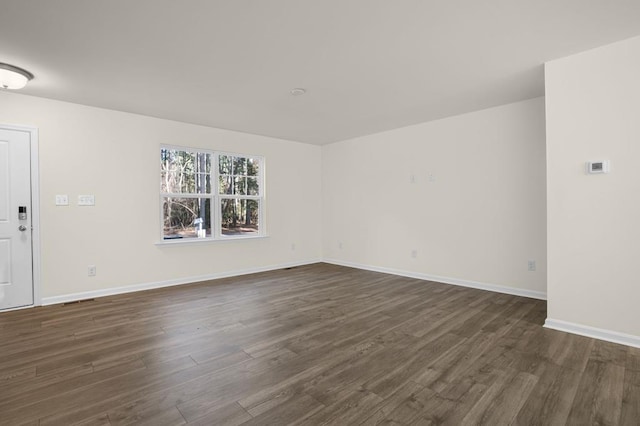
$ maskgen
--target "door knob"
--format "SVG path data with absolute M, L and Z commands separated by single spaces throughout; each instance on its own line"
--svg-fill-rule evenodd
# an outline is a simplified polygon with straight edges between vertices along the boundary
M 18 228 L 19 231 L 23 232 L 27 230 L 27 227 L 24 225 L 20 225 Z

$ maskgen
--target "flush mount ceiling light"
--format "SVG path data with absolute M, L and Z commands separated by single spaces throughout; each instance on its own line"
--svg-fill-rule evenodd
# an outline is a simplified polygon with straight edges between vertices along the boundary
M 300 96 L 306 93 L 306 90 L 303 88 L 295 88 L 290 91 L 291 95 L 296 96 Z
M 23 88 L 29 80 L 33 79 L 33 74 L 21 68 L 0 62 L 0 88 L 5 89 L 15 90 Z

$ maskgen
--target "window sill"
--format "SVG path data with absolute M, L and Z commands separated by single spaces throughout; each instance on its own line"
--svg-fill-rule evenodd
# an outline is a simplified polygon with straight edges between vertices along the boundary
M 223 243 L 247 240 L 265 239 L 270 237 L 267 235 L 259 235 L 257 236 L 244 236 L 224 237 L 216 239 L 212 238 L 199 238 L 181 239 L 163 240 L 155 242 L 154 245 L 159 246 L 187 245 L 213 244 L 218 243 Z

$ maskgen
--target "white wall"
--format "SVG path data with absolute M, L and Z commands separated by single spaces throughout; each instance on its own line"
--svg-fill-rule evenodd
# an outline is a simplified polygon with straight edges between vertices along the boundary
M 546 65 L 548 220 L 548 322 L 566 321 L 569 327 L 584 326 L 637 336 L 636 344 L 640 344 L 640 282 L 638 268 L 640 247 L 640 37 L 628 40 L 551 62 Z M 611 173 L 606 175 L 585 175 L 585 162 L 599 159 L 611 160 Z
M 330 261 L 462 284 L 478 285 L 538 297 L 546 295 L 544 148 L 544 101 L 540 98 L 359 138 L 321 147 L 4 92 L 0 94 L 0 123 L 34 125 L 40 131 L 41 223 L 44 298 L 159 282 L 180 281 L 321 260 L 323 256 Z M 192 146 L 266 156 L 267 165 L 267 214 L 269 239 L 212 243 L 201 245 L 159 246 L 158 151 L 160 143 Z M 78 194 L 96 194 L 96 207 L 77 207 L 75 200 Z M 72 206 L 55 207 L 54 194 L 69 194 Z M 87 277 L 87 265 L 97 265 L 97 277 Z M 537 260 L 537 271 L 527 272 L 527 260 Z M 411 258 L 411 250 L 417 250 L 417 258 Z
M 321 147 L 222 130 L 10 93 L 2 92 L 0 96 L 0 123 L 30 125 L 39 128 L 40 155 L 43 297 L 51 297 L 118 287 L 225 274 L 321 259 Z M 159 202 L 159 144 L 172 144 L 259 155 L 266 157 L 267 225 L 269 238 L 193 245 L 158 246 L 160 225 Z M 77 207 L 77 194 L 96 194 L 96 207 Z M 55 207 L 54 194 L 68 194 L 72 204 L 68 207 Z M 87 265 L 97 265 L 97 277 L 87 277 Z
M 325 258 L 336 263 L 351 264 L 427 278 L 432 277 L 462 284 L 484 284 L 509 288 L 516 293 L 544 297 L 546 292 L 545 151 L 544 100 L 540 98 L 371 135 L 325 146 L 322 151 L 323 203 L 323 241 Z M 537 261 L 537 271 L 528 272 L 528 259 Z M 417 258 L 411 258 L 412 250 L 417 250 Z

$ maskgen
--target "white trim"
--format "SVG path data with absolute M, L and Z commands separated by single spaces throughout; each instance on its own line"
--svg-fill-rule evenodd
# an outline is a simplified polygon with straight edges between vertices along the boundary
M 39 173 L 39 139 L 38 128 L 31 126 L 17 125 L 0 123 L 0 128 L 7 130 L 18 131 L 29 133 L 30 143 L 31 195 L 31 216 L 32 230 L 31 234 L 32 238 L 32 269 L 33 291 L 33 304 L 15 308 L 20 309 L 41 305 L 42 301 L 41 292 L 41 251 L 40 228 L 40 196 Z M 2 312 L 6 312 L 14 309 L 3 309 Z
M 543 327 L 547 328 L 579 335 L 592 338 L 629 346 L 640 348 L 640 336 L 631 335 L 614 331 L 607 330 L 594 327 L 577 324 L 565 321 L 547 318 Z
M 322 262 L 321 258 L 309 260 L 247 269 L 215 273 L 211 274 L 181 278 L 170 280 L 130 285 L 77 293 L 42 298 L 42 305 L 50 305 L 95 298 L 134 292 L 160 288 L 195 283 L 205 281 L 238 276 L 299 266 Z
M 217 239 L 212 237 L 202 238 L 187 238 L 169 239 L 155 242 L 154 245 L 161 247 L 164 246 L 199 244 L 205 244 L 209 243 L 213 244 L 246 240 L 264 239 L 268 239 L 270 235 L 256 235 L 246 234 L 248 235 L 230 236 L 223 236 Z
M 38 306 L 42 303 L 41 280 L 42 276 L 41 271 L 41 253 L 40 220 L 40 196 L 39 173 L 39 134 L 37 128 L 32 128 L 30 132 L 31 140 L 31 193 L 32 201 L 31 205 L 32 211 L 32 256 L 34 291 L 34 305 Z
M 337 265 L 378 272 L 413 278 L 472 288 L 536 299 L 546 300 L 547 296 L 544 292 L 509 287 L 493 284 L 455 278 L 434 275 L 415 272 L 355 263 L 332 259 L 324 259 L 324 262 Z

